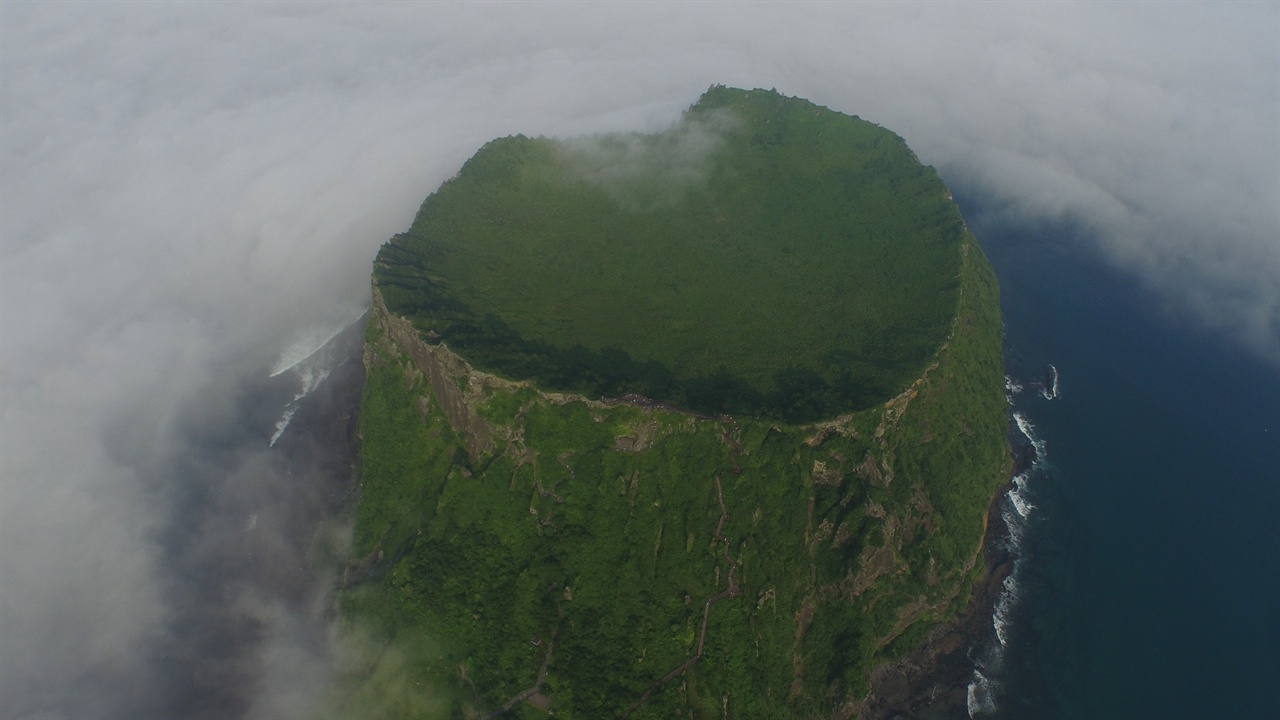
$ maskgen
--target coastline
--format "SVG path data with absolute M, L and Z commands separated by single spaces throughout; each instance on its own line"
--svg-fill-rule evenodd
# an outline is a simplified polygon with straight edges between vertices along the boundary
M 994 633 L 993 612 L 1004 581 L 1012 571 L 1016 557 L 1006 542 L 1010 532 L 1001 507 L 1015 485 L 1011 479 L 1035 462 L 1035 447 L 1027 446 L 1016 452 L 1011 477 L 996 490 L 988 509 L 988 521 L 982 544 L 984 574 L 975 583 L 969 603 L 955 619 L 941 623 L 933 629 L 919 648 L 905 658 L 880 666 L 871 674 L 871 689 L 863 704 L 860 716 L 863 720 L 948 720 L 952 718 L 968 720 L 968 686 L 973 680 L 974 664 L 970 654 Z
M 976 552 L 982 553 L 982 565 L 976 570 L 976 553 L 967 555 L 966 562 L 969 598 L 957 618 L 936 625 L 916 650 L 909 655 L 870 670 L 870 690 L 860 702 L 849 703 L 843 709 L 864 718 L 968 718 L 969 686 L 974 678 L 974 654 L 993 634 L 993 612 L 1014 566 L 1015 557 L 1009 552 L 1009 528 L 1003 512 L 1005 497 L 1016 487 L 1012 479 L 1035 460 L 1034 451 L 1014 436 L 1006 405 L 1003 412 L 992 406 L 991 423 L 1000 422 L 1006 434 L 1002 449 L 992 447 L 992 462 L 985 472 L 987 478 L 1008 473 L 989 499 L 985 531 Z M 456 374 L 466 364 L 455 358 L 458 368 L 446 368 L 452 355 L 445 347 L 424 346 L 405 320 L 404 327 L 386 327 L 390 337 L 410 331 L 412 340 L 399 343 L 424 371 L 423 377 L 443 399 L 443 415 L 450 424 L 456 422 L 466 436 L 462 441 L 479 449 L 488 446 L 489 433 L 478 425 L 460 386 L 439 373 Z M 348 565 L 342 581 L 345 587 L 382 559 L 376 547 L 365 559 Z M 371 322 L 388 313 L 375 286 Z M 623 396 L 624 403 L 652 407 L 657 404 L 635 396 Z M 364 364 L 372 366 L 368 348 L 373 346 L 365 345 Z M 466 387 L 477 386 L 474 375 Z M 582 398 L 583 403 L 601 405 L 595 401 Z M 467 368 L 468 375 L 479 374 Z M 495 378 L 492 383 L 506 383 Z

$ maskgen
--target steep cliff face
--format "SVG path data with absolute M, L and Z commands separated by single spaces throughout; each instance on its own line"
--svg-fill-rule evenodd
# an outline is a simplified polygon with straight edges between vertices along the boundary
M 560 717 L 854 717 L 863 709 L 873 668 L 914 651 L 937 623 L 962 608 L 982 566 L 978 562 L 988 503 L 1008 471 L 999 310 L 994 275 L 975 242 L 961 226 L 955 240 L 953 273 L 940 287 L 949 303 L 949 319 L 912 375 L 883 400 L 820 420 L 786 421 L 787 411 L 731 415 L 679 405 L 679 389 L 660 399 L 636 393 L 593 395 L 550 390 L 547 383 L 476 368 L 467 352 L 452 347 L 445 324 L 421 321 L 433 305 L 420 302 L 410 317 L 389 306 L 384 291 L 404 278 L 403 252 L 380 258 L 398 271 L 376 277 L 365 351 L 367 378 L 361 418 L 362 485 L 355 544 L 377 578 L 346 588 L 342 607 L 351 616 L 371 620 L 388 639 L 416 639 L 413 659 L 397 667 L 403 683 L 426 689 L 432 703 L 387 709 L 387 713 L 475 717 L 556 715 Z M 767 328 L 751 327 L 753 342 L 771 342 Z M 425 270 L 436 287 L 460 282 Z M 831 336 L 846 332 L 831 316 Z M 401 283 L 397 306 L 408 307 Z M 491 346 L 474 357 L 491 360 Z

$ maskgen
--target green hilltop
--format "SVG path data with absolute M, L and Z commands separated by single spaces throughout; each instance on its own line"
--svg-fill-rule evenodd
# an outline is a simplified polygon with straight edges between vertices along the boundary
M 488 143 L 424 203 L 410 230 L 384 245 L 375 264 L 361 421 L 361 491 L 351 563 L 341 598 L 344 617 L 368 627 L 389 650 L 352 669 L 333 712 L 375 717 L 760 718 L 858 716 L 873 668 L 912 652 L 935 625 L 963 608 L 978 574 L 987 507 L 1009 470 L 998 292 L 993 272 L 933 169 L 922 166 L 900 137 L 878 126 L 777 92 L 713 87 L 668 132 L 560 140 L 511 137 Z
M 920 164 L 902 139 L 882 127 L 774 93 L 713 88 L 670 131 L 653 136 L 617 135 L 566 142 L 517 136 L 491 141 L 425 203 L 409 231 L 394 238 L 379 255 L 374 277 L 391 313 L 408 317 L 429 337 L 443 341 L 479 369 L 590 397 L 637 394 L 705 413 L 749 414 L 809 422 L 883 402 L 920 374 L 947 333 L 955 308 L 962 247 L 967 237 L 961 216 L 934 170 Z

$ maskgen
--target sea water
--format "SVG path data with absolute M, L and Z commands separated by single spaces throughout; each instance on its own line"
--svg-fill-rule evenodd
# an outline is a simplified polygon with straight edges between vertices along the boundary
M 341 335 L 350 329 L 364 317 L 368 309 L 362 308 L 357 311 L 349 310 L 335 320 L 306 329 L 292 337 L 282 350 L 278 359 L 269 371 L 268 378 L 274 378 L 290 373 L 294 376 L 297 388 L 292 398 L 283 408 L 268 442 L 269 446 L 274 447 L 289 426 L 303 401 L 327 379 L 334 368 L 351 358 L 343 356 L 344 345 L 338 341 Z
M 995 636 L 973 654 L 977 667 L 969 695 L 970 716 L 1027 720 L 1069 718 L 1280 718 L 1280 427 L 1280 369 L 1243 352 L 1225 338 L 1180 321 L 1132 278 L 1097 261 L 1089 235 L 1065 223 L 1032 225 L 992 219 L 973 203 L 961 203 L 1000 277 L 1006 332 L 1007 388 L 1016 425 L 1038 448 L 1038 462 L 1018 479 L 1003 512 L 1011 527 L 1009 542 L 1019 557 L 995 607 Z

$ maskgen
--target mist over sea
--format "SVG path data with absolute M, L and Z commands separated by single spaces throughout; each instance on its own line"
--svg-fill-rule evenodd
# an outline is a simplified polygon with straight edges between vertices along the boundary
M 973 716 L 1016 719 L 1274 717 L 1280 704 L 1280 470 L 1280 372 L 1215 335 L 1178 323 L 1132 279 L 1098 262 L 1089 235 L 1066 221 L 1010 222 L 980 197 L 956 197 L 999 275 L 1006 328 L 1006 372 L 1022 390 L 1012 393 L 1014 411 L 1024 418 L 1045 452 L 1017 493 L 1028 509 L 1014 541 L 1021 558 L 1004 598 L 1003 647 L 990 638 L 978 661 L 990 663 L 988 695 L 971 702 Z M 1050 363 L 1060 371 L 1058 399 L 1046 399 L 1036 386 Z
M 949 184 L 1001 277 L 1015 409 L 1046 450 L 1019 490 L 1021 559 L 1004 608 L 1004 642 L 988 680 L 995 716 L 1018 718 L 1275 718 L 1280 707 L 1280 447 L 1280 42 L 1280 3 L 743 3 L 730 12 L 715 3 L 3 3 L 0 21 L 0 718 L 314 718 L 332 679 L 365 655 L 332 631 L 353 487 L 351 409 L 359 399 L 358 323 L 327 352 L 307 354 L 368 306 L 370 263 L 382 242 L 409 226 L 420 203 L 486 141 L 514 133 L 560 137 L 667 129 L 709 84 L 773 88 L 889 127 Z M 1060 399 L 1044 400 L 1033 385 L 1050 362 L 1061 371 Z

